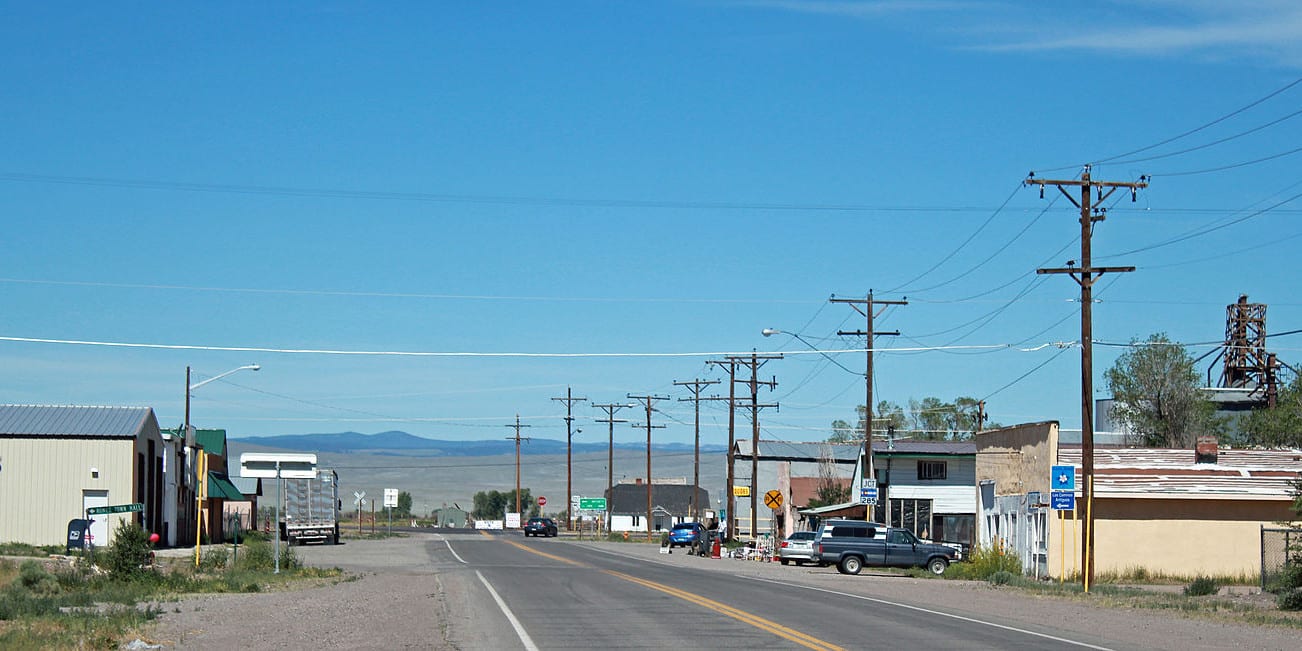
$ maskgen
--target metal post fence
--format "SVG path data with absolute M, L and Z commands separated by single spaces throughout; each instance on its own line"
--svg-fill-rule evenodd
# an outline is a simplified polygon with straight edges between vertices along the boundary
M 1283 576 L 1285 570 L 1289 564 L 1302 562 L 1302 529 L 1278 528 L 1268 528 L 1261 526 L 1261 589 L 1266 592 L 1273 592 L 1282 587 L 1279 583 Z

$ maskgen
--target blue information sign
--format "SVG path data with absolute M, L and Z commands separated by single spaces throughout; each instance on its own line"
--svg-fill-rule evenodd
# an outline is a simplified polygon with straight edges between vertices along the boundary
M 859 502 L 862 504 L 876 504 L 878 496 L 877 487 L 862 487 L 860 493 L 860 498 Z
M 1075 510 L 1075 496 L 1073 492 L 1069 491 L 1055 491 L 1051 492 L 1051 508 L 1055 510 Z
M 1052 491 L 1071 491 L 1075 490 L 1075 475 L 1076 471 L 1075 466 L 1069 465 L 1054 465 L 1051 469 L 1050 486 Z

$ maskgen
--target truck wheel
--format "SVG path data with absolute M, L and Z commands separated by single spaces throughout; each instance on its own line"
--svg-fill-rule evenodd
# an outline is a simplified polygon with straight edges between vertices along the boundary
M 785 566 L 789 564 L 789 560 L 784 558 L 780 559 L 780 563 Z
M 856 575 L 862 570 L 862 562 L 859 558 L 852 556 L 847 556 L 841 560 L 838 566 L 838 570 L 844 574 Z
M 927 567 L 934 575 L 943 575 L 948 566 L 948 562 L 945 558 L 938 557 L 930 560 Z

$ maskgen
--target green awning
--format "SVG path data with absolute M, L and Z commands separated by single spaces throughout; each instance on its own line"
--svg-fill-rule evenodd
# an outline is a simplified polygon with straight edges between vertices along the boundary
M 230 482 L 225 473 L 215 472 L 208 472 L 207 495 L 209 499 L 221 499 L 235 501 L 246 501 L 247 499 L 235 485 Z

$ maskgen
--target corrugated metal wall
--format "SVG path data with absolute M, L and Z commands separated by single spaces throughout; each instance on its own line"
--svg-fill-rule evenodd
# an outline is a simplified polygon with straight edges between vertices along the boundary
M 4 438 L 0 443 L 0 541 L 45 545 L 65 543 L 68 520 L 82 517 L 82 496 L 84 490 L 108 491 L 110 505 L 134 502 L 136 443 L 129 439 Z M 123 518 L 129 519 L 132 515 L 111 516 L 109 532 Z M 92 477 L 91 468 L 98 469 L 98 479 Z

